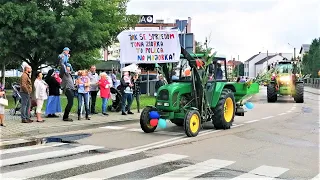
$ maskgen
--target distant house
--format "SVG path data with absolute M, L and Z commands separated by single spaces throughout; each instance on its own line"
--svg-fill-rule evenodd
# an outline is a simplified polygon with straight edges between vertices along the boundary
M 308 53 L 310 48 L 310 44 L 302 44 L 302 46 L 301 46 L 299 54 L 300 54 L 301 60 L 303 60 L 303 56 L 307 53 Z
M 263 53 L 259 52 L 258 54 L 254 55 L 250 58 L 244 62 L 244 75 L 252 78 L 257 76 L 257 75 L 265 70 L 267 70 L 267 66 L 274 62 L 278 61 L 282 61 L 284 59 L 292 60 L 290 59 L 294 56 L 293 55 L 292 53 L 268 53 L 268 57 L 267 58 L 267 53 Z
M 270 65 L 270 64 L 286 60 L 288 60 L 287 58 L 283 57 L 281 53 L 280 54 L 276 54 L 271 56 L 266 57 L 262 59 L 256 63 L 255 64 L 255 69 L 256 75 L 266 72 L 268 69 L 268 65 Z

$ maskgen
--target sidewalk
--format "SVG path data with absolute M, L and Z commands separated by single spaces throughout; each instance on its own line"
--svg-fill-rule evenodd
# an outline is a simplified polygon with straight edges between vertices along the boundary
M 310 87 L 306 86 L 304 88 L 305 91 L 313 94 L 320 95 L 320 89 Z
M 61 117 L 57 118 L 42 118 L 46 121 L 42 123 L 36 122 L 35 117 L 32 117 L 33 123 L 21 123 L 21 119 L 19 113 L 14 116 L 9 115 L 9 113 L 6 113 L 5 118 L 5 123 L 6 127 L 0 127 L 1 141 L 10 138 L 29 137 L 35 135 L 44 134 L 65 132 L 93 128 L 103 126 L 109 123 L 116 122 L 130 121 L 135 120 L 139 120 L 140 116 L 140 113 L 136 113 L 133 115 L 128 115 L 124 116 L 119 113 L 121 112 L 110 112 L 108 117 L 101 114 L 91 115 L 91 120 L 85 120 L 85 117 L 78 121 L 76 115 L 72 114 L 70 116 L 73 120 L 73 122 L 62 121 L 62 114 L 57 114 Z

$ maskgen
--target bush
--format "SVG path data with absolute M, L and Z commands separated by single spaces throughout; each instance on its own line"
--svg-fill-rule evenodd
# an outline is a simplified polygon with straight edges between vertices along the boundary
M 5 77 L 5 89 L 12 89 L 12 86 L 11 86 L 13 82 L 21 83 L 20 82 L 20 77 Z M 1 76 L 0 78 L 1 80 Z

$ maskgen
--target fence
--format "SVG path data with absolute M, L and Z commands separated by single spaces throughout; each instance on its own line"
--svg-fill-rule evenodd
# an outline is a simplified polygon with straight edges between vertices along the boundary
M 306 78 L 308 79 L 304 79 L 305 86 L 308 86 L 314 88 L 318 88 L 319 90 L 320 86 L 320 78 Z

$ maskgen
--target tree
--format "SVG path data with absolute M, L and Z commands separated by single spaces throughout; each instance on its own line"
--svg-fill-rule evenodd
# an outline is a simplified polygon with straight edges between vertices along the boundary
M 195 53 L 202 54 L 206 53 L 206 48 L 205 50 L 204 44 L 203 46 L 200 42 L 196 41 L 196 44 Z
M 91 63 L 96 59 L 98 49 L 106 47 L 111 44 L 119 33 L 138 22 L 138 17 L 134 15 L 126 16 L 126 6 L 129 0 L 2 0 L 0 3 L 0 47 L 2 47 L 3 54 L 7 54 L 16 58 L 21 62 L 25 61 L 31 66 L 34 72 L 38 70 L 38 67 L 42 64 L 52 65 L 57 64 L 59 54 L 65 46 L 71 48 L 71 56 L 70 60 L 75 66 L 83 68 Z
M 238 68 L 239 70 L 239 76 L 244 76 L 244 64 L 242 63 L 238 63 L 240 64 L 236 64 L 236 66 L 235 66 L 233 74 L 236 76 L 238 75 Z
M 302 68 L 303 74 L 311 74 L 313 78 L 314 77 L 318 77 L 318 72 L 320 69 L 320 38 L 313 40 L 311 45 L 310 46 L 309 52 L 304 55 L 302 61 Z

